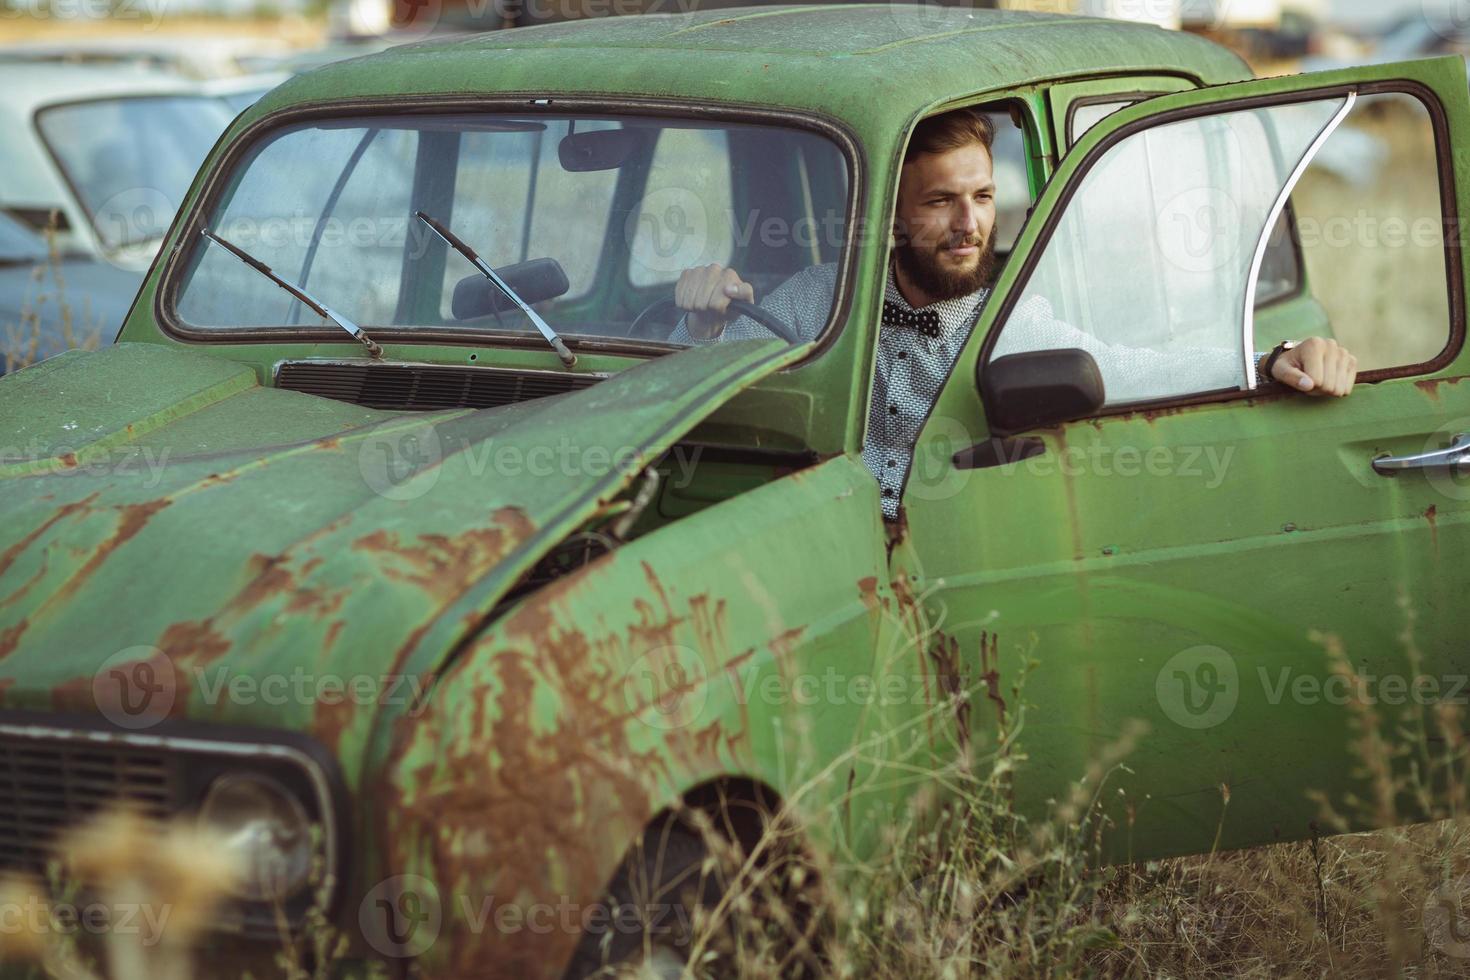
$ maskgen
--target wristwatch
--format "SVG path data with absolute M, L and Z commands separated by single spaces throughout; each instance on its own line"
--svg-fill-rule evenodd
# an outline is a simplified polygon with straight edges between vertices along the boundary
M 1257 378 L 1269 381 L 1275 381 L 1272 370 L 1277 359 L 1284 353 L 1300 346 L 1300 341 L 1287 340 L 1279 344 L 1259 360 L 1257 366 Z

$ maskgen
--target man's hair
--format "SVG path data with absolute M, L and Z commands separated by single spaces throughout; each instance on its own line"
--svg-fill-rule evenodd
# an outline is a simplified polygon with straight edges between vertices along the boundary
M 938 154 L 961 148 L 974 143 L 979 143 L 991 154 L 994 137 L 994 128 L 989 118 L 978 109 L 964 108 L 923 119 L 916 127 L 906 150 L 903 163 L 908 164 L 916 157 L 923 154 Z

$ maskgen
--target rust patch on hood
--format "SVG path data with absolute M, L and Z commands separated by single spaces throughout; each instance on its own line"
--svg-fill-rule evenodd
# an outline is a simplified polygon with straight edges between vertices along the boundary
M 118 507 L 118 524 L 111 538 L 96 549 L 84 565 L 66 581 L 56 593 L 48 599 L 42 608 L 71 597 L 118 548 L 137 535 L 154 515 L 168 506 L 171 502 L 165 499 Z
M 377 553 L 392 559 L 383 566 L 384 574 L 396 580 L 410 582 L 429 594 L 446 601 L 456 599 L 518 544 L 533 533 L 535 527 L 521 509 L 506 506 L 494 512 L 492 526 L 471 528 L 457 535 L 427 534 L 418 536 L 413 543 L 402 543 L 397 534 L 379 529 L 357 540 L 351 545 L 354 549 Z
M 232 645 L 230 640 L 215 630 L 212 618 L 201 621 L 182 622 L 171 625 L 159 640 L 158 646 L 171 661 L 178 663 L 189 660 L 207 664 L 228 652 Z
M 94 493 L 82 500 L 64 505 L 50 517 L 27 534 L 0 555 L 0 578 L 4 575 L 18 557 L 56 524 L 72 514 L 88 509 L 100 494 Z

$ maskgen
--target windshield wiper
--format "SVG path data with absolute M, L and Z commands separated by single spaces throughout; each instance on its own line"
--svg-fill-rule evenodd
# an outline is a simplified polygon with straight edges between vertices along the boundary
M 206 229 L 201 229 L 201 234 L 209 240 L 222 247 L 266 277 L 322 317 L 333 322 L 346 331 L 366 347 L 371 357 L 382 358 L 382 348 L 367 336 L 361 328 L 314 298 L 303 288 L 287 281 L 275 273 L 266 265 L 243 250 Z
M 446 227 L 419 209 L 414 215 L 421 220 L 443 240 L 465 258 L 490 280 L 527 315 L 540 333 L 552 347 L 563 364 L 568 368 L 574 367 L 577 361 L 575 356 L 551 327 L 471 248 Z

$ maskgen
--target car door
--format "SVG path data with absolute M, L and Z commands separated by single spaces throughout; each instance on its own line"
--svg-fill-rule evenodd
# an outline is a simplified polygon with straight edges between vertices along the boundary
M 1371 799 L 1352 751 L 1356 702 L 1366 701 L 1393 738 L 1428 728 L 1403 748 L 1426 769 L 1437 750 L 1434 711 L 1467 700 L 1466 527 L 1470 486 L 1441 460 L 1413 461 L 1470 431 L 1470 358 L 1464 354 L 1464 266 L 1457 222 L 1470 190 L 1462 149 L 1470 139 L 1464 63 L 1448 59 L 1230 84 L 1157 98 L 1102 119 L 1066 157 L 1029 221 L 917 443 L 895 555 L 952 645 L 987 682 L 975 689 L 978 736 L 992 737 L 998 696 L 1028 758 L 1014 779 L 1021 807 L 1040 813 L 1137 719 L 1149 728 L 1108 786 L 1110 855 L 1140 857 L 1307 837 L 1319 829 L 1319 793 L 1349 813 L 1348 793 Z M 1338 339 L 1363 354 L 1357 387 L 1347 399 L 1318 399 L 1255 381 L 1253 355 L 1287 337 L 1323 333 L 1320 313 L 1255 310 L 1269 228 L 1282 229 L 1289 196 L 1312 265 L 1311 286 Z M 1423 126 L 1413 175 L 1378 162 L 1387 216 L 1421 190 L 1417 244 L 1407 253 L 1383 223 L 1362 225 L 1365 134 L 1397 103 Z M 1106 395 L 1099 405 L 1078 366 L 1070 350 L 1087 350 Z M 1000 362 L 1020 354 L 1033 360 L 1030 378 Z M 1355 816 L 1358 827 L 1395 819 L 1382 810 Z M 1365 131 L 1344 125 L 1366 106 Z M 1396 137 L 1378 134 L 1392 158 Z M 1313 166 L 1332 171 L 1308 182 Z

